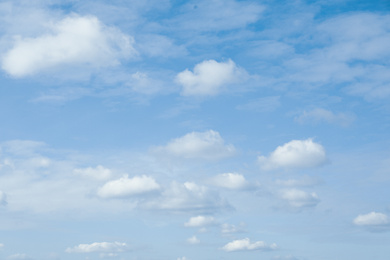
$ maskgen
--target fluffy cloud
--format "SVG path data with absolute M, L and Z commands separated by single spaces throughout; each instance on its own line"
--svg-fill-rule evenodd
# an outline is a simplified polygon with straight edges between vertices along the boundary
M 373 212 L 366 214 L 362 215 L 358 215 L 353 221 L 354 224 L 360 226 L 385 226 L 390 224 L 390 220 L 388 216 L 386 214 L 374 212 Z
M 100 197 L 105 198 L 118 198 L 142 194 L 154 191 L 161 189 L 160 188 L 159 184 L 152 178 L 144 175 L 140 176 L 136 176 L 132 178 L 128 178 L 128 174 L 122 177 L 122 178 L 108 182 L 99 189 L 97 193 Z
M 155 200 L 151 200 L 145 203 L 144 206 L 149 209 L 154 209 L 167 211 L 174 212 L 191 212 L 203 214 L 208 214 L 213 213 L 222 209 L 230 209 L 231 207 L 228 203 L 221 199 L 218 193 L 209 190 L 207 187 L 198 185 L 192 182 L 185 182 L 184 184 L 173 182 L 170 187 L 163 191 L 161 196 Z
M 225 173 L 215 176 L 212 180 L 212 184 L 216 185 L 217 186 L 229 189 L 242 189 L 246 187 L 247 187 L 248 183 L 243 175 L 235 173 Z
M 110 169 L 104 168 L 103 166 L 99 165 L 98 166 L 94 168 L 90 167 L 86 168 L 78 168 L 73 170 L 74 173 L 80 175 L 84 177 L 90 178 L 98 180 L 106 180 L 110 178 L 112 173 Z
M 200 240 L 195 236 L 193 236 L 187 239 L 187 241 L 188 243 L 193 244 L 199 244 L 200 242 Z
M 94 242 L 96 243 L 88 244 L 79 244 L 79 245 L 72 248 L 67 248 L 66 251 L 68 253 L 81 253 L 102 252 L 122 252 L 128 249 L 128 247 L 126 243 L 114 242 Z
M 189 220 L 189 221 L 184 224 L 187 227 L 201 227 L 211 225 L 217 222 L 216 221 L 214 218 L 215 217 L 207 216 L 198 216 L 194 217 L 191 217 Z
M 176 76 L 176 82 L 183 87 L 182 91 L 182 95 L 187 96 L 206 96 L 215 95 L 219 93 L 224 86 L 230 84 L 238 82 L 243 79 L 246 73 L 243 69 L 238 68 L 232 60 L 228 60 L 227 62 L 218 62 L 214 60 L 207 60 L 200 63 L 195 66 L 193 72 L 192 72 L 187 69 Z
M 283 190 L 279 191 L 279 198 L 286 202 L 287 202 L 288 206 L 297 209 L 309 207 L 315 207 L 319 202 L 320 201 L 317 194 L 313 192 L 311 193 L 306 192 L 302 190 L 294 189 L 285 189 L 287 190 Z
M 6 194 L 2 191 L 0 191 L 0 206 L 4 206 L 7 205 L 7 198 Z
M 258 162 L 261 164 L 262 168 L 266 170 L 278 168 L 307 168 L 314 167 L 322 165 L 327 161 L 325 149 L 320 144 L 316 143 L 311 139 L 305 140 L 293 140 L 287 143 L 282 146 L 278 146 L 270 155 L 268 158 L 263 156 L 258 156 Z
M 118 64 L 120 59 L 126 57 L 133 55 L 135 51 L 132 46 L 133 39 L 114 28 L 104 26 L 96 17 L 90 16 L 79 16 L 73 15 L 53 24 L 47 25 L 50 33 L 33 38 L 25 38 L 19 37 L 12 48 L 4 54 L 2 62 L 2 69 L 14 77 L 22 77 L 63 65 L 86 65 L 94 67 L 101 67 L 110 66 Z
M 302 114 L 295 118 L 295 122 L 296 121 L 300 123 L 307 123 L 305 122 L 313 123 L 317 123 L 324 122 L 333 124 L 337 124 L 343 126 L 347 126 L 351 124 L 354 120 L 354 116 L 350 115 L 351 114 L 339 113 L 335 114 L 331 111 L 320 108 L 317 108 L 310 111 L 304 111 Z
M 234 146 L 230 144 L 226 144 L 218 132 L 211 130 L 203 132 L 195 132 L 189 133 L 181 137 L 171 140 L 166 146 L 160 147 L 155 148 L 154 151 L 163 154 L 169 154 L 174 156 L 179 157 L 190 159 L 195 159 L 216 160 L 231 156 L 235 154 L 235 150 Z
M 264 242 L 263 241 L 259 241 L 251 243 L 249 238 L 245 238 L 240 240 L 235 240 L 225 245 L 222 249 L 228 252 L 236 251 L 249 250 L 273 250 L 277 248 L 277 245 L 274 243 L 270 245 L 268 245 Z

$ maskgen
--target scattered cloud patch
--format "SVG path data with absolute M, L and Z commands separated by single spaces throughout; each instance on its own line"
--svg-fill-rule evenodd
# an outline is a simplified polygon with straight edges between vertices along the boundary
M 221 225 L 221 232 L 225 234 L 229 234 L 234 233 L 244 232 L 245 225 L 246 224 L 242 223 L 237 226 L 238 225 L 227 224 L 229 223 L 225 223 Z
M 277 249 L 277 245 L 274 243 L 270 245 L 268 245 L 264 242 L 263 241 L 259 241 L 251 243 L 250 239 L 249 238 L 245 238 L 240 240 L 235 240 L 225 245 L 222 249 L 228 252 L 237 251 L 241 251 L 260 250 L 273 250 Z
M 26 254 L 22 253 L 24 254 L 20 253 L 16 253 L 18 254 L 14 254 L 8 257 L 8 259 L 13 260 L 31 260 L 32 258 Z
M 258 161 L 264 170 L 268 170 L 280 168 L 309 168 L 324 165 L 327 161 L 325 149 L 320 144 L 316 143 L 311 139 L 307 139 L 305 140 L 293 140 L 281 146 L 279 146 L 270 154 L 268 158 L 264 156 L 259 156 Z
M 188 159 L 216 160 L 232 156 L 235 154 L 236 150 L 234 146 L 230 144 L 225 144 L 225 142 L 218 132 L 211 130 L 203 132 L 195 132 L 189 133 L 181 137 L 171 140 L 166 146 L 162 146 L 154 148 L 153 151 L 159 153 L 172 155 L 176 157 L 180 157 Z
M 236 173 L 224 173 L 218 175 L 211 179 L 211 183 L 216 186 L 225 188 L 230 189 L 237 190 L 246 188 L 249 185 L 244 176 L 240 174 Z
M 176 82 L 183 87 L 182 91 L 182 95 L 187 96 L 211 96 L 216 95 L 222 91 L 224 86 L 231 84 L 239 82 L 245 78 L 246 74 L 244 70 L 240 68 L 231 60 L 224 62 L 218 62 L 214 60 L 207 60 L 200 63 L 195 66 L 192 72 L 187 69 L 176 76 Z
M 288 206 L 294 209 L 300 209 L 304 208 L 315 207 L 320 201 L 317 194 L 313 192 L 311 193 L 306 192 L 302 190 L 296 189 L 287 189 L 279 191 L 279 198 L 286 202 Z
M 216 220 L 211 216 L 203 216 L 199 215 L 201 216 L 191 217 L 189 220 L 189 221 L 184 224 L 187 227 L 202 227 L 212 225 L 216 223 Z
M 295 116 L 295 121 L 302 124 L 307 123 L 311 123 L 315 124 L 323 122 L 331 124 L 335 124 L 340 125 L 344 127 L 349 126 L 355 119 L 354 115 L 343 113 L 339 113 L 335 114 L 331 111 L 320 108 L 317 108 L 309 111 L 305 111 L 300 115 L 296 117 Z
M 390 225 L 390 218 L 385 214 L 376 212 L 372 212 L 367 214 L 358 215 L 353 221 L 354 224 L 360 226 L 385 226 Z
M 195 235 L 187 239 L 187 242 L 190 244 L 194 244 L 192 245 L 196 244 L 199 244 L 200 242 L 200 241 Z
M 252 100 L 245 104 L 236 106 L 236 109 L 241 110 L 251 111 L 260 112 L 270 112 L 276 110 L 280 105 L 280 97 L 278 96 L 271 96 L 269 97 L 264 97 L 254 100 Z
M 74 173 L 81 176 L 88 178 L 99 180 L 106 180 L 110 178 L 112 174 L 111 170 L 100 165 L 99 165 L 94 168 L 90 167 L 86 168 L 78 168 L 73 170 Z
M 280 180 L 276 180 L 276 184 L 279 185 L 289 187 L 311 187 L 322 183 L 322 180 L 318 178 L 307 176 L 302 177 L 304 178 L 296 179 Z
M 6 192 L 0 191 L 0 206 L 6 206 L 8 202 L 7 201 L 7 197 L 5 193 Z
M 22 77 L 31 75 L 56 67 L 64 65 L 87 65 L 93 67 L 102 67 L 111 66 L 119 64 L 120 59 L 128 57 L 136 53 L 133 47 L 133 39 L 114 28 L 105 26 L 95 16 L 82 16 L 72 15 L 56 23 L 47 25 L 50 33 L 33 38 L 25 38 L 19 37 L 12 48 L 4 54 L 1 65 L 2 69 L 12 76 L 17 77 Z
M 94 242 L 96 243 L 88 244 L 80 244 L 72 248 L 67 248 L 65 251 L 68 253 L 82 253 L 101 252 L 122 252 L 127 250 L 129 246 L 125 243 L 115 242 Z
M 183 256 L 184 257 L 180 257 L 176 259 L 178 260 L 190 260 L 188 258 Z
M 198 185 L 192 182 L 186 182 L 182 184 L 181 183 L 173 182 L 170 187 L 163 191 L 161 196 L 157 199 L 148 201 L 144 206 L 149 209 L 154 209 L 173 212 L 190 212 L 204 214 L 211 214 L 222 210 L 231 209 L 231 206 L 215 192 L 208 189 L 207 187 Z M 196 220 L 193 222 L 189 222 L 195 224 Z
M 116 180 L 110 181 L 105 184 L 98 190 L 97 194 L 102 198 L 120 198 L 152 192 L 160 189 L 160 185 L 152 178 L 144 175 L 140 176 L 136 176 L 132 178 L 129 178 L 128 175 L 125 175 L 121 178 Z

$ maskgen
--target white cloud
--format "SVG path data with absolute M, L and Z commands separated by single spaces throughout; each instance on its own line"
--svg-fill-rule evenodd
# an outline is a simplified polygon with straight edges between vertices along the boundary
M 0 243 L 0 251 L 3 247 L 4 249 L 4 244 Z
M 183 256 L 184 257 L 180 257 L 176 259 L 178 260 L 190 260 L 188 258 Z
M 311 139 L 304 140 L 293 140 L 287 143 L 282 146 L 278 146 L 270 155 L 268 158 L 263 156 L 258 156 L 258 161 L 264 170 L 268 170 L 278 168 L 307 168 L 319 166 L 325 164 L 327 160 L 326 155 L 325 149 L 320 144 L 316 143 Z
M 187 227 L 202 227 L 214 224 L 216 223 L 216 220 L 211 216 L 203 216 L 199 215 L 201 216 L 191 217 L 189 220 L 189 221 L 184 224 Z
M 211 130 L 203 132 L 195 132 L 189 133 L 181 137 L 172 140 L 165 146 L 161 147 L 157 147 L 153 149 L 156 152 L 163 154 L 167 153 L 174 156 L 189 159 L 195 159 L 216 160 L 220 159 L 234 155 L 236 150 L 234 146 L 230 144 L 226 144 L 218 132 Z
M 362 215 L 358 215 L 353 221 L 354 224 L 360 226 L 385 226 L 390 224 L 390 218 L 385 214 L 376 212 L 372 212 L 367 214 Z
M 343 113 L 339 113 L 335 114 L 331 111 L 320 108 L 317 108 L 310 111 L 304 111 L 302 114 L 295 118 L 295 121 L 301 123 L 314 123 L 314 124 L 322 122 L 344 126 L 348 126 L 349 125 L 353 122 L 355 118 L 350 114 Z
M 176 82 L 183 87 L 182 91 L 182 95 L 187 96 L 210 96 L 218 94 L 222 89 L 226 85 L 239 82 L 245 77 L 246 73 L 244 70 L 236 66 L 236 64 L 231 60 L 224 62 L 218 62 L 214 60 L 207 60 L 200 63 L 195 66 L 193 72 L 192 72 L 187 69 L 176 76 Z
M 218 193 L 209 190 L 207 187 L 198 185 L 192 182 L 185 182 L 184 184 L 173 182 L 170 187 L 162 192 L 162 196 L 154 200 L 147 201 L 144 207 L 151 209 L 155 209 L 174 212 L 191 212 L 203 214 L 209 214 L 213 213 L 222 209 L 229 209 L 231 206 L 219 197 Z
M 199 244 L 200 242 L 200 240 L 195 236 L 193 236 L 187 239 L 187 241 L 188 243 L 193 244 Z
M 306 192 L 302 190 L 294 189 L 287 189 L 279 191 L 279 198 L 287 202 L 288 206 L 297 209 L 308 207 L 315 207 L 319 202 L 320 201 L 317 194 L 313 192 L 311 193 Z
M 240 240 L 235 240 L 225 245 L 222 249 L 228 252 L 236 251 L 251 250 L 273 250 L 277 248 L 277 245 L 274 243 L 270 245 L 268 245 L 264 242 L 263 241 L 259 241 L 251 243 L 249 238 L 245 238 Z
M 302 177 L 304 178 L 298 179 L 279 180 L 276 180 L 276 184 L 278 185 L 290 187 L 309 187 L 317 185 L 322 183 L 322 180 L 318 178 L 307 176 Z
M 106 180 L 110 178 L 112 174 L 111 170 L 100 165 L 98 165 L 98 166 L 94 168 L 90 167 L 86 168 L 78 168 L 73 170 L 74 173 L 81 176 L 93 179 L 100 180 Z
M 217 175 L 213 178 L 212 179 L 212 184 L 213 184 L 217 186 L 229 189 L 242 189 L 248 186 L 248 183 L 243 175 L 236 173 L 225 173 Z
M 14 77 L 21 77 L 31 75 L 46 70 L 63 65 L 87 65 L 93 67 L 101 67 L 110 66 L 118 64 L 120 59 L 133 55 L 135 51 L 132 46 L 134 40 L 129 36 L 125 35 L 118 30 L 114 28 L 104 26 L 96 17 L 90 16 L 81 16 L 73 15 L 55 23 L 47 25 L 50 33 L 33 38 L 25 38 L 19 37 L 12 48 L 4 54 L 2 61 L 2 69 Z
M 128 178 L 128 175 L 125 175 L 121 178 L 116 180 L 110 181 L 105 184 L 99 189 L 97 193 L 100 197 L 105 198 L 116 198 L 125 197 L 129 196 L 142 194 L 159 190 L 160 186 L 153 178 L 144 175 L 140 176 L 136 176 L 132 178 Z
M 79 244 L 79 245 L 72 248 L 67 248 L 66 251 L 68 253 L 80 253 L 101 252 L 122 252 L 128 249 L 128 247 L 126 243 L 114 242 L 94 242 L 96 243 L 88 244 Z
M 6 194 L 2 191 L 0 191 L 0 206 L 4 206 L 7 205 L 7 198 Z

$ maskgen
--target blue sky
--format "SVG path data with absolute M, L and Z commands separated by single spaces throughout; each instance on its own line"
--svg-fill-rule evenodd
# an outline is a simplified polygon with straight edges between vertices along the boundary
M 40 0 L 36 1 L 0 1 L 0 259 L 66 260 L 71 259 L 165 260 L 232 259 L 296 260 L 365 259 L 387 260 L 390 253 L 390 149 L 390 3 L 384 0 L 368 1 L 246 1 L 228 0 L 190 1 L 115 1 Z

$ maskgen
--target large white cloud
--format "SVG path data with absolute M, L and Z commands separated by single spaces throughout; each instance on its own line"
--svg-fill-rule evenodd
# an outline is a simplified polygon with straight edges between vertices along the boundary
M 101 67 L 110 66 L 118 64 L 120 59 L 133 55 L 136 52 L 132 46 L 133 42 L 132 38 L 122 33 L 117 29 L 105 26 L 96 17 L 90 16 L 82 16 L 72 15 L 56 23 L 47 25 L 49 33 L 33 38 L 27 38 L 19 37 L 12 48 L 3 55 L 1 68 L 14 77 L 21 77 L 34 74 L 41 71 L 48 70 L 63 65 L 73 66 L 76 65 L 87 65 L 93 67 Z
M 189 133 L 181 137 L 171 140 L 166 146 L 154 148 L 154 151 L 164 154 L 169 154 L 174 156 L 179 157 L 190 159 L 195 159 L 216 160 L 220 159 L 234 155 L 236 150 L 234 146 L 230 144 L 225 144 L 223 139 L 218 132 L 211 130 L 203 132 L 195 132 Z
M 371 212 L 367 214 L 358 215 L 353 221 L 354 224 L 360 226 L 383 226 L 390 225 L 390 219 L 386 214 L 375 212 Z
M 222 249 L 228 252 L 236 251 L 251 250 L 273 250 L 277 248 L 277 245 L 274 243 L 270 245 L 268 245 L 264 242 L 263 241 L 259 241 L 251 243 L 250 239 L 249 238 L 245 238 L 240 240 L 235 240 L 225 245 Z
M 198 215 L 200 216 L 192 217 L 189 220 L 189 221 L 184 224 L 187 227 L 202 227 L 214 224 L 216 223 L 216 220 L 211 216 L 206 216 Z
M 218 175 L 214 177 L 211 181 L 213 185 L 229 189 L 242 189 L 248 186 L 248 183 L 243 175 L 236 173 L 224 173 Z
M 244 70 L 237 67 L 235 63 L 231 60 L 224 62 L 218 62 L 214 60 L 207 60 L 200 63 L 195 66 L 192 72 L 187 69 L 176 76 L 176 82 L 180 84 L 183 88 L 182 91 L 182 95 L 187 96 L 206 96 L 215 95 L 219 93 L 222 89 L 226 85 L 238 82 L 244 78 L 246 73 Z
M 144 175 L 140 176 L 136 176 L 130 179 L 127 174 L 121 178 L 116 180 L 110 181 L 105 184 L 99 189 L 97 193 L 100 197 L 105 198 L 118 198 L 142 194 L 155 191 L 160 189 L 160 185 L 152 178 Z
M 80 244 L 72 248 L 67 248 L 65 251 L 68 253 L 82 253 L 101 252 L 120 252 L 125 251 L 128 249 L 128 245 L 126 243 L 116 242 L 94 242 L 96 243 L 88 244 Z
M 268 158 L 264 156 L 259 156 L 258 161 L 262 167 L 262 168 L 266 170 L 278 168 L 307 168 L 319 166 L 325 164 L 327 160 L 326 154 L 325 150 L 322 145 L 316 143 L 311 139 L 304 140 L 293 140 L 281 146 L 279 146 L 270 154 Z

